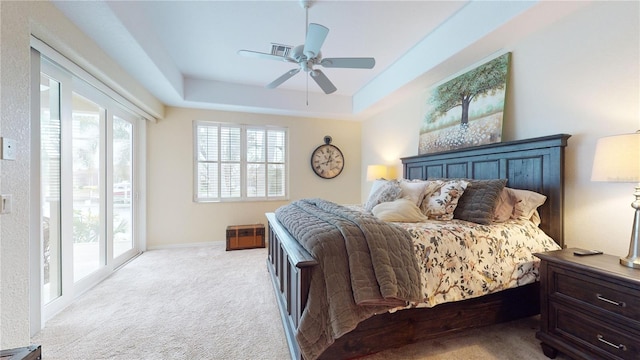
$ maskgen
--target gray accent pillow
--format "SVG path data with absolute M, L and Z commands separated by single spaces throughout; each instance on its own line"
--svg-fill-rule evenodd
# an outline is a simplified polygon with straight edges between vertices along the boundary
M 494 218 L 494 213 L 497 206 L 500 195 L 507 182 L 507 179 L 475 180 L 473 179 L 464 179 L 470 182 L 458 203 L 454 211 L 454 218 L 481 224 L 487 225 L 492 223 Z
M 396 200 L 400 194 L 402 189 L 400 187 L 397 181 L 389 180 L 390 181 L 380 180 L 375 181 L 380 183 L 375 185 L 377 186 L 373 188 L 366 203 L 364 207 L 367 211 L 371 211 L 377 205 L 383 202 L 388 202 Z

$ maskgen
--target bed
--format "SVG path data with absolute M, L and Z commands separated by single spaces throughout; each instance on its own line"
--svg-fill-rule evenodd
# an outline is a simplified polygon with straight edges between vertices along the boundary
M 546 196 L 546 202 L 536 210 L 539 217 L 539 227 L 560 246 L 564 248 L 563 235 L 563 209 L 564 151 L 570 135 L 560 134 L 544 137 L 485 145 L 447 152 L 402 158 L 404 179 L 506 179 L 509 188 L 529 190 Z M 539 287 L 537 281 L 529 284 L 459 301 L 448 302 L 431 307 L 416 307 L 391 312 L 383 311 L 362 321 L 351 331 L 339 337 L 319 355 L 319 359 L 338 359 L 353 358 L 418 341 L 435 338 L 465 329 L 497 323 L 539 314 Z M 290 352 L 293 359 L 303 359 L 302 353 L 296 337 L 304 311 L 308 304 L 313 271 L 319 264 L 278 219 L 274 213 L 268 213 L 268 252 L 267 267 L 272 279 Z

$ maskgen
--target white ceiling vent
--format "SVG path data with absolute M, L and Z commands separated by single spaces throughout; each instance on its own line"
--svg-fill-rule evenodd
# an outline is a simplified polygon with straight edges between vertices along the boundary
M 271 43 L 272 47 L 271 50 L 271 54 L 274 55 L 278 56 L 287 57 L 289 54 L 293 46 L 280 44 L 275 43 Z

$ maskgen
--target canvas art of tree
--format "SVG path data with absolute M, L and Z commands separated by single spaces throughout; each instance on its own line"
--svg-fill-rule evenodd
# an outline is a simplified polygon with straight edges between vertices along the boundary
M 501 141 L 503 116 L 509 64 L 510 60 L 510 53 L 506 53 L 442 84 L 432 89 L 429 97 L 426 102 L 426 108 L 423 124 L 420 130 L 419 154 L 432 153 L 479 145 Z

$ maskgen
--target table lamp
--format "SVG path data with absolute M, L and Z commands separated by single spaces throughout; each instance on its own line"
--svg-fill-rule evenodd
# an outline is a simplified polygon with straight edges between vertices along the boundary
M 635 214 L 628 256 L 620 259 L 620 263 L 625 266 L 640 269 L 640 242 L 639 238 L 640 228 L 640 131 L 635 133 L 612 136 L 601 138 L 597 142 L 591 178 L 592 181 L 623 182 L 635 183 L 635 200 L 631 205 L 635 210 Z
M 388 180 L 389 171 L 388 166 L 384 165 L 370 165 L 367 167 L 367 171 L 366 180 L 369 181 L 373 181 L 379 179 L 384 179 Z

